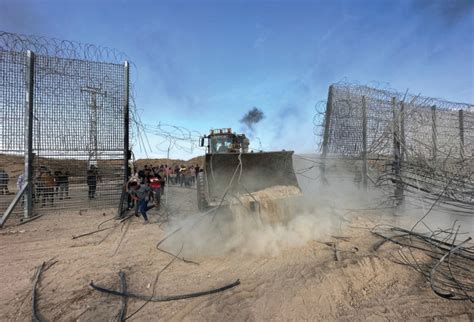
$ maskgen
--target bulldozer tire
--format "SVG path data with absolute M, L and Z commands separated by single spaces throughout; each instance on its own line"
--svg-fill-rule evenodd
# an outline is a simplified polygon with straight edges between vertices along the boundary
M 198 209 L 202 211 L 207 209 L 208 208 L 208 204 L 205 191 L 206 191 L 205 186 L 204 172 L 199 172 L 197 178 L 196 182 L 197 190 L 197 195 Z

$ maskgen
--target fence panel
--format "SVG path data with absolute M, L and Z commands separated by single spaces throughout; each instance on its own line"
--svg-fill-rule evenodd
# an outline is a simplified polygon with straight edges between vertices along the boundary
M 26 49 L 40 49 L 34 59 L 33 132 L 33 205 L 35 213 L 54 210 L 74 210 L 87 208 L 117 207 L 126 175 L 124 170 L 127 147 L 125 127 L 128 123 L 128 116 L 125 112 L 129 84 L 125 66 L 119 63 L 99 61 L 100 52 L 93 51 L 94 47 L 67 43 L 69 50 L 54 50 L 66 45 L 62 42 L 42 44 L 45 40 L 0 32 L 0 189 L 0 211 L 5 211 L 19 190 L 25 169 L 26 101 L 27 54 Z M 82 59 L 72 45 L 77 45 L 90 60 Z M 24 211 L 23 206 L 20 202 L 15 210 L 16 214 Z
M 26 53 L 10 52 L 0 51 L 0 131 L 1 135 L 0 140 L 0 209 L 5 210 L 13 199 L 17 189 L 16 185 L 18 178 L 24 171 L 24 157 L 25 129 L 24 122 L 26 85 L 25 87 L 26 64 L 27 58 Z
M 38 56 L 36 62 L 34 108 L 34 137 L 33 148 L 35 156 L 35 201 L 38 208 L 59 208 L 72 209 L 99 206 L 104 207 L 117 205 L 120 195 L 123 182 L 124 120 L 123 114 L 124 104 L 124 65 L 42 56 Z
M 399 199 L 401 186 L 410 191 L 429 193 L 428 201 L 442 194 L 441 202 L 451 206 L 456 205 L 465 212 L 466 206 L 471 207 L 474 203 L 472 192 L 474 188 L 474 105 L 470 104 L 450 102 L 434 98 L 424 97 L 344 83 L 331 85 L 330 97 L 332 113 L 329 122 L 325 124 L 323 137 L 329 136 L 326 149 L 333 158 L 344 158 L 361 159 L 364 163 L 359 171 L 366 173 L 366 169 L 369 164 L 374 181 L 379 185 L 386 184 L 396 186 L 395 199 Z M 363 101 L 366 105 L 367 125 L 367 154 L 364 154 L 363 129 Z

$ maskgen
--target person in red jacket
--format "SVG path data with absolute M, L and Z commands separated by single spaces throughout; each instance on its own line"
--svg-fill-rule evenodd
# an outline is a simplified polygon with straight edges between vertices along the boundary
M 158 175 L 154 175 L 149 178 L 149 186 L 151 189 L 153 193 L 152 194 L 154 203 L 156 207 L 159 207 L 160 203 L 161 191 L 161 177 Z

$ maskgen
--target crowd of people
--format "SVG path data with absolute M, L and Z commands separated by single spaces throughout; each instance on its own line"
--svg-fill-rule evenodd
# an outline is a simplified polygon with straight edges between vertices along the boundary
M 59 170 L 53 171 L 44 166 L 40 166 L 37 170 L 37 174 L 35 177 L 33 188 L 33 199 L 36 203 L 40 203 L 43 207 L 47 205 L 54 206 L 55 198 L 61 200 L 66 199 L 70 199 L 69 192 L 69 179 L 70 175 L 69 171 L 63 171 Z M 102 181 L 96 166 L 92 165 L 88 168 L 86 175 L 86 182 L 88 186 L 88 196 L 89 200 L 94 199 L 96 194 L 97 181 L 98 182 Z M 4 170 L 0 168 L 0 195 L 11 194 L 8 187 L 10 180 L 8 173 Z M 19 192 L 25 183 L 25 178 L 24 174 L 19 174 L 16 184 Z
M 164 193 L 165 184 L 176 185 L 183 187 L 192 187 L 196 182 L 196 177 L 201 170 L 198 164 L 189 166 L 180 165 L 170 166 L 165 164 L 155 167 L 146 164 L 143 168 L 136 171 L 132 175 L 130 167 L 129 171 L 130 178 L 126 186 L 126 190 L 128 193 L 128 209 L 135 207 L 135 215 L 138 216 L 138 211 L 142 215 L 146 224 L 148 221 L 147 211 L 154 207 L 160 207 L 161 203 L 161 198 Z M 153 202 L 152 206 L 148 206 L 148 202 Z
M 153 207 L 160 207 L 162 197 L 164 193 L 165 184 L 184 187 L 191 187 L 195 185 L 197 176 L 201 170 L 198 164 L 189 166 L 181 165 L 175 165 L 169 166 L 165 164 L 157 166 L 146 165 L 142 168 L 136 170 L 134 174 L 129 167 L 128 177 L 130 178 L 126 186 L 126 190 L 128 194 L 128 208 L 130 209 L 135 207 L 137 216 L 139 211 L 146 222 L 148 222 L 147 211 Z M 58 170 L 53 172 L 45 166 L 39 166 L 34 182 L 33 200 L 38 203 L 41 202 L 43 207 L 47 205 L 54 206 L 55 198 L 61 200 L 66 199 L 70 199 L 69 192 L 69 182 L 70 172 Z M 95 199 L 96 195 L 97 185 L 101 180 L 98 169 L 95 165 L 89 165 L 85 178 L 88 186 L 88 200 Z M 0 169 L 0 195 L 10 194 L 8 187 L 10 178 L 6 170 Z M 17 184 L 18 191 L 22 188 L 25 183 L 25 178 L 23 173 L 18 177 Z M 153 202 L 152 206 L 148 206 L 149 202 Z

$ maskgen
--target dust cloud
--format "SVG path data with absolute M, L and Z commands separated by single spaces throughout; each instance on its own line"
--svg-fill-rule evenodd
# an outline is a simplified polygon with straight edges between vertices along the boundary
M 268 189 L 267 193 L 254 194 L 260 205 L 260 211 L 252 211 L 249 205 L 252 198 L 244 197 L 229 199 L 233 206 L 227 207 L 222 207 L 217 211 L 212 211 L 185 216 L 184 218 L 174 218 L 167 228 L 168 233 L 176 232 L 159 246 L 165 249 L 177 253 L 181 250 L 181 256 L 195 258 L 210 256 L 222 256 L 230 254 L 245 254 L 276 256 L 283 250 L 304 245 L 313 240 L 321 240 L 332 234 L 340 234 L 347 222 L 350 215 L 348 208 L 360 208 L 365 206 L 365 202 L 368 198 L 367 192 L 359 190 L 353 181 L 353 176 L 344 176 L 342 167 L 339 172 L 340 177 L 329 185 L 322 182 L 319 177 L 319 167 L 314 166 L 318 161 L 301 159 L 295 156 L 294 161 L 294 166 L 302 193 L 295 195 L 292 187 L 288 187 L 291 196 L 287 198 L 279 198 L 284 194 L 281 190 L 286 188 L 280 186 Z M 268 198 L 273 194 L 275 199 Z M 304 172 L 304 176 L 297 174 Z

